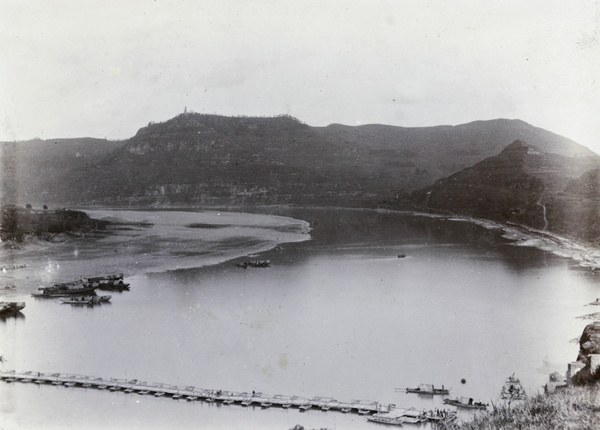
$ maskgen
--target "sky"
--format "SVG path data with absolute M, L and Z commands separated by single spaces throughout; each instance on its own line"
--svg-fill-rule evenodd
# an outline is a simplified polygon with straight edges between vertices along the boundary
M 451 125 L 497 118 L 519 119 L 572 139 L 600 154 L 600 0 L 227 0 L 0 0 L 0 141 L 66 137 L 129 138 L 151 121 L 162 122 L 184 111 L 230 115 L 267 116 L 287 114 L 315 127 L 335 123 L 354 125 L 378 123 L 408 127 Z

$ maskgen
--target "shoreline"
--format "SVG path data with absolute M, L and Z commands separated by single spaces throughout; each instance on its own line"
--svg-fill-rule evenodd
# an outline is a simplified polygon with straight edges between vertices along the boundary
M 295 210 L 336 210 L 399 214 L 475 224 L 489 230 L 502 231 L 502 236 L 510 245 L 529 247 L 533 248 L 575 261 L 580 268 L 595 272 L 600 271 L 600 250 L 575 239 L 517 224 L 507 224 L 491 220 L 451 214 L 438 214 L 423 212 L 376 208 L 360 208 L 332 206 L 267 205 L 269 206 L 205 206 L 183 207 L 103 207 L 99 206 L 83 207 L 77 206 L 75 210 L 90 211 L 112 211 L 119 212 L 123 211 L 156 212 L 218 212 L 258 214 L 295 218 L 289 215 L 281 215 L 280 212 L 289 212 Z M 34 245 L 43 250 L 70 240 L 48 241 L 39 238 L 30 240 L 26 243 L 14 244 L 4 241 L 0 245 L 13 247 L 18 252 L 29 252 Z M 109 229 L 99 234 L 96 238 L 105 236 L 119 234 Z M 224 262 L 258 253 L 254 250 L 251 254 L 243 256 L 237 256 Z M 267 252 L 277 247 L 275 244 L 273 247 L 259 251 L 259 253 Z M 307 235 L 313 230 L 309 227 Z M 77 238 L 87 239 L 85 235 Z M 310 223 L 308 220 L 298 219 L 302 221 Z M 119 223 L 110 223 L 114 225 L 119 225 Z

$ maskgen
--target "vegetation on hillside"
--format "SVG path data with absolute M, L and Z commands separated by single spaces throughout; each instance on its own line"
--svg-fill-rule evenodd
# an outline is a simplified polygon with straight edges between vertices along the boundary
M 579 387 L 571 387 L 559 390 L 555 393 L 550 395 L 544 394 L 539 394 L 511 407 L 505 406 L 494 406 L 493 410 L 487 413 L 476 414 L 473 420 L 459 424 L 448 424 L 439 428 L 447 430 L 478 430 L 482 429 L 493 430 L 518 429 L 525 430 L 537 430 L 560 429 L 595 430 L 600 428 L 600 387 L 596 385 Z
M 14 201 L 42 200 L 61 205 L 85 204 L 141 206 L 148 205 L 178 206 L 196 205 L 287 204 L 374 207 L 384 199 L 419 189 L 498 153 L 516 138 L 525 139 L 546 151 L 571 156 L 576 154 L 591 155 L 590 151 L 570 140 L 517 120 L 478 121 L 463 125 L 411 128 L 381 125 L 311 127 L 291 117 L 230 117 L 192 113 L 185 113 L 160 123 L 152 123 L 140 129 L 134 137 L 122 142 L 86 141 L 21 142 L 0 145 L 0 158 L 11 160 L 12 172 L 10 176 Z
M 517 139 L 497 156 L 490 157 L 471 167 L 462 170 L 429 186 L 404 197 L 397 202 L 399 206 L 444 213 L 470 216 L 494 220 L 503 223 L 512 223 L 573 237 L 591 243 L 600 243 L 600 201 L 593 183 L 597 180 L 600 161 L 595 157 L 570 157 L 544 152 Z
M 21 242 L 27 235 L 34 235 L 43 239 L 47 239 L 54 234 L 69 232 L 86 232 L 94 230 L 102 230 L 106 228 L 107 222 L 90 218 L 85 212 L 73 210 L 65 209 L 48 210 L 45 206 L 43 210 L 35 210 L 29 204 L 25 208 L 12 205 L 3 205 L 0 210 L 0 239 L 3 241 L 12 241 Z

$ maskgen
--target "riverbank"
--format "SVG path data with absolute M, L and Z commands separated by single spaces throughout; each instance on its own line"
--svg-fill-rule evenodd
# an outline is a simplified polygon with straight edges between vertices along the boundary
M 393 213 L 428 218 L 470 223 L 481 226 L 487 229 L 503 232 L 503 238 L 517 246 L 535 248 L 560 257 L 573 260 L 579 267 L 593 271 L 600 271 L 600 249 L 592 244 L 568 237 L 518 224 L 506 224 L 491 220 L 458 215 L 439 214 L 424 212 L 387 209 L 334 207 L 324 206 L 267 205 L 213 206 L 168 206 L 156 205 L 151 207 L 109 208 L 93 207 L 89 208 L 77 207 L 80 211 L 100 211 L 104 210 L 125 211 L 176 211 L 189 212 L 222 211 L 229 213 L 247 214 L 263 214 L 290 217 L 294 218 L 298 216 L 298 211 L 323 210 L 372 212 L 377 213 Z M 304 220 L 310 223 L 312 220 Z

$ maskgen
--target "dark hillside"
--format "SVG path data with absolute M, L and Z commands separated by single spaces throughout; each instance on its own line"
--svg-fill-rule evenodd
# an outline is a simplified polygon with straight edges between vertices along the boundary
M 593 182 L 600 164 L 600 156 L 568 156 L 548 153 L 521 141 L 515 141 L 496 156 L 488 158 L 477 164 L 438 181 L 433 185 L 415 192 L 403 202 L 421 210 L 431 210 L 521 224 L 535 228 L 573 236 L 587 241 L 600 242 L 600 201 L 597 197 Z
M 3 143 L 3 162 L 12 167 L 13 194 L 21 203 L 137 205 L 305 204 L 373 207 L 386 198 L 416 190 L 498 153 L 509 143 L 517 139 L 525 139 L 546 152 L 567 156 L 592 153 L 573 141 L 517 120 L 480 121 L 457 126 L 409 128 L 380 125 L 311 127 L 289 116 L 264 118 L 250 117 L 231 117 L 186 113 L 161 123 L 151 123 L 140 129 L 134 137 L 122 142 L 92 140 Z

